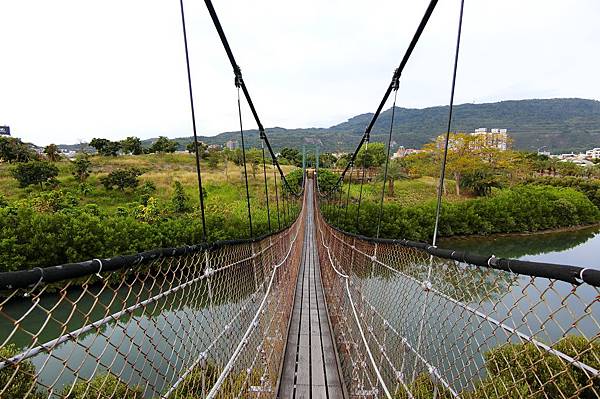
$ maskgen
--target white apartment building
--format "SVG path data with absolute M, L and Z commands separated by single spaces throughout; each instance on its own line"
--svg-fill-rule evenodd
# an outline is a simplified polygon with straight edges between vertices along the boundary
M 586 155 L 587 158 L 596 159 L 600 159 L 600 148 L 594 148 L 590 150 L 587 150 L 585 155 Z

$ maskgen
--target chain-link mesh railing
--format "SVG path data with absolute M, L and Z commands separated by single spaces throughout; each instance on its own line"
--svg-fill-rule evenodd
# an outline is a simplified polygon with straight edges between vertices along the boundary
M 359 398 L 393 397 L 399 398 L 600 398 L 600 271 L 582 268 L 484 257 L 434 248 L 425 244 L 399 240 L 376 240 L 346 234 L 330 226 L 317 214 L 317 238 L 325 291 L 346 385 L 351 396 Z
M 304 234 L 303 217 L 299 217 L 292 227 L 262 239 L 226 242 L 211 245 L 155 251 L 134 255 L 0 275 L 0 398 L 30 398 L 53 397 L 84 398 L 146 398 L 239 397 L 274 396 L 284 347 Z

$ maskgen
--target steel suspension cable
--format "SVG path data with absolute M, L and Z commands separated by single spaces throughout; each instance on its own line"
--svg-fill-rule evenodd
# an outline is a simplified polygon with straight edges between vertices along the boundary
M 211 0 L 205 0 L 205 4 L 210 15 L 231 65 L 236 79 L 236 83 L 239 83 L 245 98 L 248 104 L 259 130 L 261 137 L 266 145 L 271 157 L 279 172 L 283 182 L 294 195 L 298 195 L 295 191 L 289 184 L 281 167 L 266 135 L 265 130 L 257 112 L 241 73 L 241 70 L 236 61 L 222 26 Z
M 274 184 L 275 188 L 276 200 L 277 218 L 278 230 L 281 230 L 280 213 L 279 198 L 279 194 L 277 178 L 277 174 L 275 170 L 275 168 L 273 168 Z
M 440 177 L 437 195 L 437 199 L 435 221 L 432 243 L 434 247 L 436 246 L 441 208 L 442 194 L 445 177 L 449 141 L 449 137 L 451 128 L 453 108 L 458 63 L 462 28 L 464 4 L 464 0 L 461 0 L 460 12 L 459 19 L 454 62 L 450 97 L 447 130 L 445 138 L 443 158 L 441 168 Z
M 250 237 L 254 236 L 253 235 L 253 231 L 251 209 L 249 191 L 248 181 L 246 160 L 245 149 L 244 135 L 242 122 L 241 105 L 239 90 L 239 83 L 236 77 L 237 95 L 237 100 L 239 120 L 241 140 L 242 152 L 242 159 L 244 174 L 247 205 Z
M 399 85 L 399 81 L 397 79 L 394 88 L 394 99 L 392 107 L 392 115 L 390 125 L 387 147 L 387 153 L 384 172 L 382 189 L 379 207 L 379 212 L 377 226 L 376 237 L 379 238 L 380 234 L 380 229 L 382 218 L 383 208 L 383 204 L 387 179 L 390 156 L 391 141 L 394 123 L 396 103 Z
M 395 71 L 392 79 L 378 107 L 366 129 L 360 141 L 350 159 L 350 161 L 346 166 L 336 184 L 336 186 L 340 184 L 350 166 L 351 162 L 354 162 L 362 145 L 369 140 L 370 133 L 392 91 L 395 84 L 395 81 L 399 79 L 428 22 L 439 0 L 431 0 L 403 57 L 398 68 Z
M 365 143 L 365 154 L 363 159 L 361 183 L 360 185 L 358 205 L 357 204 L 356 221 L 356 228 L 357 232 L 361 232 L 359 230 L 359 221 L 360 211 L 362 200 L 364 180 L 365 180 L 365 175 L 366 165 L 369 158 L 368 149 L 369 139 L 367 136 L 367 139 Z
M 348 188 L 346 200 L 344 218 L 344 222 L 346 222 L 347 218 L 350 195 L 350 191 L 352 182 L 352 178 L 354 171 L 354 169 L 353 164 L 351 167 L 349 183 L 348 184 Z
M 184 6 L 183 5 L 183 0 L 180 0 L 180 6 L 182 26 L 186 61 L 188 84 L 189 97 L 190 103 L 192 123 L 194 142 L 196 167 L 198 184 L 199 197 L 201 214 L 202 230 L 202 241 L 207 241 L 207 235 L 205 217 L 205 212 L 203 191 L 198 143 L 194 104 L 190 66 L 185 18 Z
M 271 231 L 271 224 L 270 211 L 269 200 L 268 187 L 266 170 L 265 155 L 264 142 L 261 142 L 262 155 L 263 171 L 264 178 L 265 194 L 266 203 L 267 211 L 267 215 L 268 227 L 270 233 Z

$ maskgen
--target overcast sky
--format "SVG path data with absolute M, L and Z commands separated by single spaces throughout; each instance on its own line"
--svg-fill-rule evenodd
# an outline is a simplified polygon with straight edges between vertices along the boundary
M 10 125 L 13 135 L 37 144 L 72 143 L 97 137 L 120 139 L 132 134 L 146 139 L 160 135 L 175 137 L 192 135 L 179 5 L 178 0 L 0 0 L 0 125 Z M 374 111 L 426 7 L 428 0 L 301 0 L 213 0 L 265 127 L 329 127 L 357 114 Z M 600 2 L 596 0 L 466 0 L 463 37 L 455 102 L 489 102 L 512 99 L 565 97 L 600 98 Z M 237 128 L 236 92 L 231 68 L 202 0 L 185 0 L 198 130 L 200 134 L 211 135 Z M 417 108 L 447 104 L 459 6 L 459 0 L 441 0 L 401 78 L 398 106 Z M 245 128 L 254 128 L 248 109 L 244 109 Z

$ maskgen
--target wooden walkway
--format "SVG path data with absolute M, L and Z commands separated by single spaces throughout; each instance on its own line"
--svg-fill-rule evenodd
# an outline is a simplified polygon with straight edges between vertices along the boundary
M 319 260 L 317 255 L 315 235 L 313 195 L 313 184 L 307 183 L 307 215 L 302 262 L 297 283 L 293 313 L 290 325 L 278 395 L 280 399 L 296 398 L 333 399 L 344 398 L 338 366 L 336 353 L 334 348 L 331 331 L 324 298 L 320 272 Z

